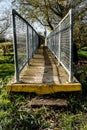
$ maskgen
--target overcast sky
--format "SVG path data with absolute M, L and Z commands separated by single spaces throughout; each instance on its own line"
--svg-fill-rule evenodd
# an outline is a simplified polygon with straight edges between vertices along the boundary
M 5 12 L 5 11 L 10 9 L 11 7 L 11 0 L 0 0 L 0 14 Z
M 7 11 L 6 10 L 12 11 L 10 10 L 12 10 L 12 6 L 11 5 L 12 0 L 0 0 L 0 17 L 5 14 L 3 13 Z M 36 31 L 41 32 L 43 32 L 44 35 L 44 28 L 38 23 L 34 23 L 34 25 L 33 25 L 36 30 Z

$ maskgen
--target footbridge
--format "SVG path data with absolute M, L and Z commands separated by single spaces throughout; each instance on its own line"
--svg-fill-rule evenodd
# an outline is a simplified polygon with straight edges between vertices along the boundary
M 74 76 L 73 65 L 73 29 L 72 10 L 70 10 L 67 14 L 60 22 L 54 30 L 47 36 L 45 40 L 45 44 L 43 44 L 43 40 L 42 38 L 27 21 L 14 10 L 12 11 L 13 17 L 13 27 L 14 45 L 14 49 L 15 69 L 15 74 L 13 78 L 7 85 L 7 91 L 10 92 L 30 92 L 38 94 L 50 94 L 60 92 L 62 92 L 81 91 L 81 85 Z

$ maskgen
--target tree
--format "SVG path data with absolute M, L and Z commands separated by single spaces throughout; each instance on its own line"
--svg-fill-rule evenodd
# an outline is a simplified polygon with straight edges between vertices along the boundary
M 24 17 L 28 20 L 30 19 L 31 24 L 33 22 L 37 22 L 37 21 L 41 23 L 42 25 L 47 27 L 52 30 L 54 29 L 59 22 L 65 15 L 69 10 L 71 8 L 73 8 L 74 14 L 74 42 L 80 45 L 81 46 L 85 45 L 86 43 L 86 36 L 85 36 L 87 29 L 82 29 L 86 26 L 87 22 L 87 16 L 86 18 L 87 12 L 87 4 L 86 0 L 75 0 L 77 1 L 73 0 L 15 0 L 19 3 L 16 4 L 19 5 L 19 10 L 21 14 L 23 14 Z M 83 34 L 84 32 L 85 30 L 85 34 Z
M 9 14 L 7 12 L 3 17 L 3 14 L 0 18 L 0 34 L 4 33 L 8 28 L 9 26 Z
M 81 48 L 85 46 L 87 46 L 87 2 L 84 0 L 80 0 L 79 4 L 75 7 L 74 20 L 74 41 L 76 44 L 79 50 L 80 47 Z
M 25 18 L 28 19 L 32 19 L 33 22 L 36 21 L 34 22 L 38 21 L 44 26 L 46 26 L 50 28 L 52 31 L 53 29 L 56 25 L 66 13 L 68 11 L 65 11 L 64 7 L 64 3 L 58 0 L 53 0 L 55 1 L 51 0 L 33 0 L 35 1 L 27 0 L 18 0 L 19 4 L 19 8 L 20 12 L 24 15 L 25 13 Z
M 78 11 L 77 9 L 82 2 L 83 2 L 84 4 L 85 0 L 75 0 L 77 1 L 71 0 L 31 0 L 33 1 L 29 0 L 17 0 L 18 2 L 17 4 L 19 5 L 19 9 L 21 13 L 25 16 L 26 19 L 32 19 L 32 21 L 39 21 L 43 26 L 47 26 L 51 28 L 52 31 L 53 29 L 65 15 L 71 7 L 72 8 L 76 11 L 74 12 L 77 13 Z
M 3 39 L 4 37 L 4 35 L 6 31 L 9 27 L 10 25 L 9 12 L 10 11 L 6 11 L 3 16 L 1 13 L 0 22 L 0 39 Z

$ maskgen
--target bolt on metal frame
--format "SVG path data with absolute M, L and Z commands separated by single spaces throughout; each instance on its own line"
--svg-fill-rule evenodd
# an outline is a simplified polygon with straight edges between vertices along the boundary
M 73 57 L 72 51 L 73 43 L 73 22 L 72 17 L 73 17 L 72 13 L 72 9 L 70 9 L 66 16 L 63 18 L 55 29 L 55 30 L 52 31 L 47 38 L 47 41 L 48 47 L 56 57 L 58 59 L 59 63 L 60 64 L 64 67 L 67 72 L 69 76 L 69 82 L 73 82 L 73 59 L 72 61 Z
M 27 63 L 28 65 L 29 63 L 29 61 L 32 57 L 38 48 L 40 44 L 39 41 L 40 41 L 40 37 L 30 24 L 19 14 L 13 9 L 12 11 L 13 25 L 13 35 L 14 39 L 13 37 L 14 47 L 14 53 L 15 69 L 15 78 L 16 82 L 19 82 L 19 77 L 20 73 Z

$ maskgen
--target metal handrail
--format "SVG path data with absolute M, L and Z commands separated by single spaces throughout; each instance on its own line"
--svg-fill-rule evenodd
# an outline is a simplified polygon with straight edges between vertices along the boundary
M 13 37 L 14 47 L 14 53 L 15 69 L 15 78 L 16 82 L 19 82 L 20 80 L 20 73 L 27 63 L 28 65 L 29 63 L 29 61 L 32 57 L 38 48 L 40 44 L 39 42 L 41 37 L 40 36 L 30 24 L 15 10 L 13 8 L 12 12 L 13 22 L 13 35 L 14 39 Z M 21 37 L 21 33 L 20 32 L 24 33 L 23 37 Z M 17 21 L 18 19 L 19 21 L 19 22 Z M 32 40 L 35 39 L 37 40 Z M 21 27 L 22 25 L 22 29 Z M 19 31 L 20 30 L 22 31 Z
M 72 52 L 73 46 L 73 16 L 72 9 L 70 9 L 68 13 L 66 15 L 59 23 L 55 29 L 48 35 L 47 39 L 48 43 L 48 47 L 56 57 L 57 58 L 59 63 L 64 67 L 67 72 L 69 76 L 69 82 L 73 82 L 73 56 Z

